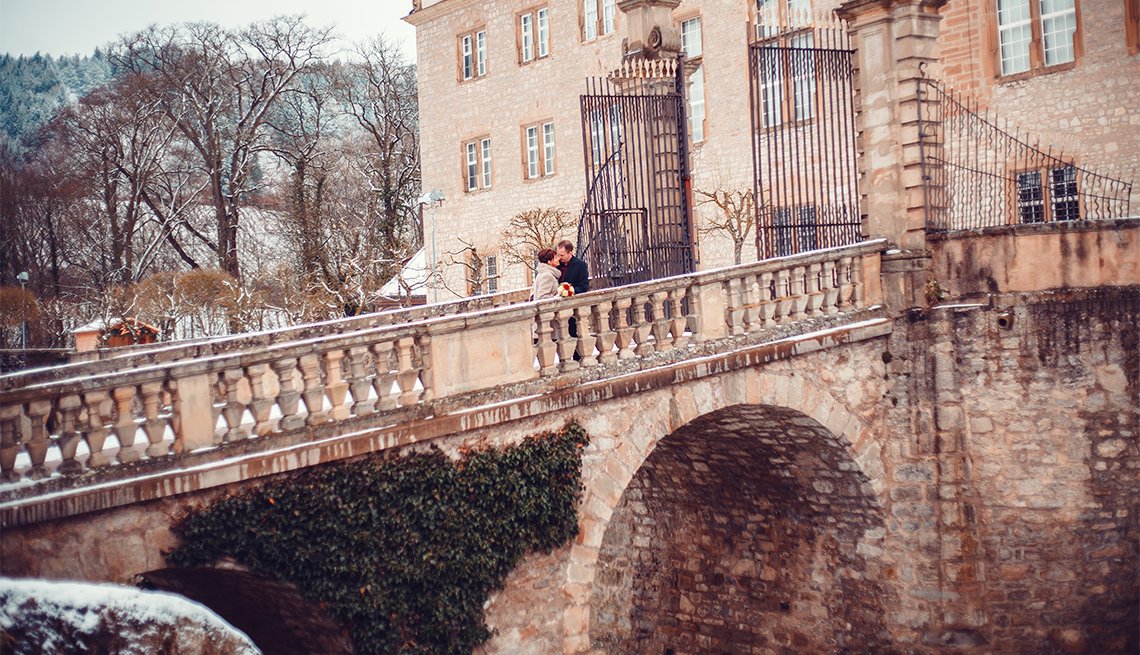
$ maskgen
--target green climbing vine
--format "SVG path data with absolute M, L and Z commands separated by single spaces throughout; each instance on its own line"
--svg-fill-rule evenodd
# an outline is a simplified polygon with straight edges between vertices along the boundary
M 589 441 L 584 429 L 572 423 L 559 432 L 529 437 L 514 447 L 465 450 L 456 462 L 438 450 L 392 458 L 377 456 L 347 463 L 326 465 L 218 500 L 181 518 L 174 529 L 182 542 L 166 557 L 173 566 L 201 566 L 229 556 L 263 575 L 295 584 L 305 597 L 320 603 L 350 630 L 356 653 L 467 654 L 492 635 L 483 621 L 484 602 L 527 553 L 553 550 L 578 534 L 576 509 L 581 493 L 581 450 Z

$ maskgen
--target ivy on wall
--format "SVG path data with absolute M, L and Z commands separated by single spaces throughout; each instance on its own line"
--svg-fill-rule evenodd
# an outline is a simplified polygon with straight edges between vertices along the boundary
M 305 597 L 322 604 L 331 616 L 349 626 L 356 653 L 466 654 L 492 636 L 483 620 L 484 602 L 527 553 L 553 550 L 578 534 L 576 509 L 581 493 L 581 450 L 589 441 L 584 429 L 572 423 L 556 433 L 533 436 L 505 449 L 469 449 L 455 462 L 437 449 L 390 459 L 378 455 L 353 462 L 326 465 L 218 500 L 181 518 L 174 529 L 182 541 L 166 558 L 174 566 L 202 566 L 230 556 L 261 575 L 295 584 Z

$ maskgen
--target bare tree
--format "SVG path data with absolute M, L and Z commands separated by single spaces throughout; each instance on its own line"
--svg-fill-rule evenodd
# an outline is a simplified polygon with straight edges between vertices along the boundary
M 349 112 L 363 130 L 367 144 L 362 150 L 363 160 L 360 166 L 371 191 L 377 196 L 382 218 L 379 227 L 385 240 L 393 244 L 410 237 L 417 245 L 422 244 L 422 225 L 410 230 L 418 215 L 416 199 L 420 191 L 420 175 L 417 88 L 415 69 L 395 46 L 380 37 L 357 46 L 358 60 L 346 64 L 341 82 L 343 98 Z
M 734 263 L 740 265 L 743 245 L 754 227 L 756 218 L 755 211 L 754 192 L 750 189 L 732 189 L 719 186 L 711 191 L 694 189 L 694 193 L 700 198 L 697 202 L 698 206 L 710 204 L 718 208 L 712 217 L 702 222 L 698 227 L 698 232 L 702 234 L 712 234 L 723 233 L 732 240 L 733 246 Z
M 148 81 L 147 89 L 198 156 L 198 167 L 209 181 L 208 195 L 214 214 L 216 236 L 194 235 L 216 254 L 220 268 L 239 280 L 238 233 L 242 206 L 257 187 L 254 171 L 256 156 L 266 148 L 266 125 L 271 107 L 290 86 L 299 72 L 324 59 L 323 47 L 331 40 L 330 29 L 315 30 L 305 25 L 299 15 L 255 23 L 241 32 L 230 32 L 212 23 L 193 23 L 167 28 L 152 27 L 122 40 L 110 55 L 113 64 L 141 76 Z
M 575 225 L 574 219 L 568 211 L 560 208 L 545 207 L 526 210 L 514 215 L 501 235 L 500 248 L 505 260 L 510 263 L 523 265 L 533 270 L 536 252 L 543 248 L 554 248 L 556 243 L 567 235 Z

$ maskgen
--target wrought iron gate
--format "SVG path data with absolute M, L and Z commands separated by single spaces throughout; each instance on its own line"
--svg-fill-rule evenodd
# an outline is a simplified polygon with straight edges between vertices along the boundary
M 828 25 L 758 25 L 755 41 L 749 46 L 751 115 L 757 250 L 758 258 L 780 257 L 805 251 L 856 243 L 861 237 L 853 91 L 852 53 L 844 24 L 838 22 Z
M 693 257 L 683 63 L 679 59 L 628 62 L 608 78 L 593 78 L 587 81 L 587 94 L 581 96 L 581 103 L 586 179 L 586 194 L 578 230 L 578 248 L 590 269 L 592 289 L 619 286 L 693 271 Z

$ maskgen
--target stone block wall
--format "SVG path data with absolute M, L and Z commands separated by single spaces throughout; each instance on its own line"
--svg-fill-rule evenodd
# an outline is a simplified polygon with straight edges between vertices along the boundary
M 1137 652 L 1140 621 L 1140 348 L 1140 288 L 995 296 L 992 308 L 937 309 L 909 327 L 909 409 L 894 416 L 915 426 L 915 437 L 902 452 L 913 472 L 923 471 L 938 519 L 934 529 L 914 537 L 936 539 L 938 569 L 922 576 L 937 583 L 942 601 L 921 606 L 930 627 L 919 636 L 928 646 L 952 642 L 970 652 L 1039 653 Z

